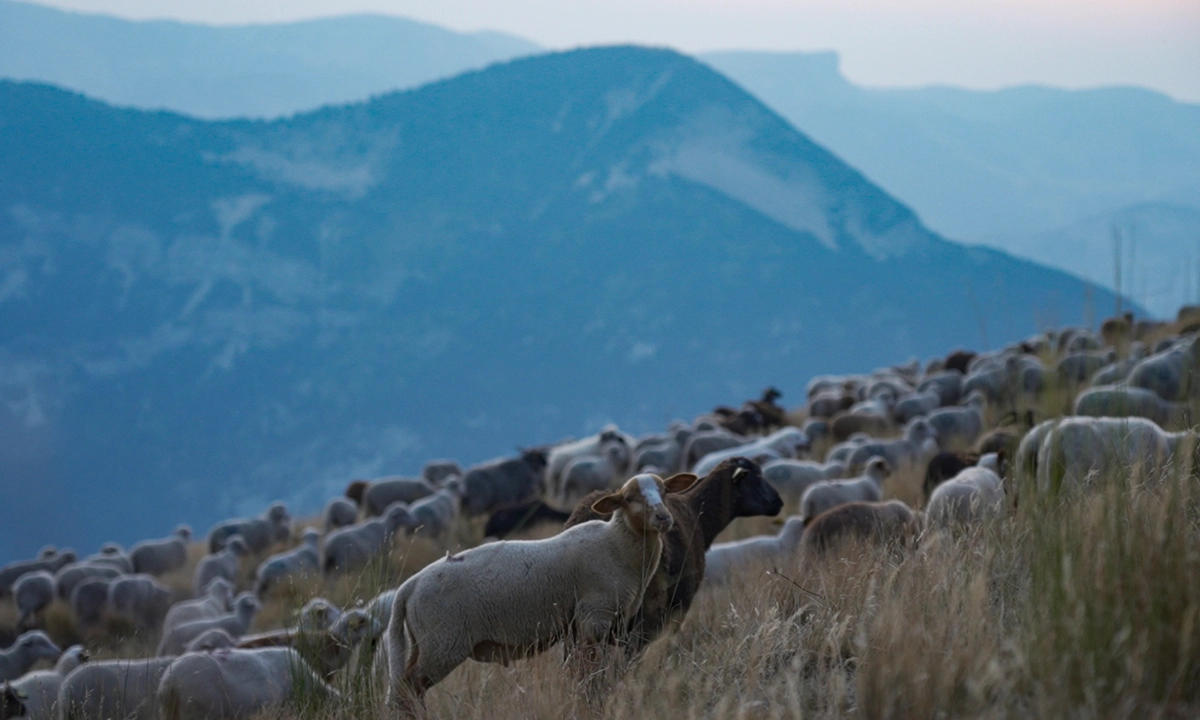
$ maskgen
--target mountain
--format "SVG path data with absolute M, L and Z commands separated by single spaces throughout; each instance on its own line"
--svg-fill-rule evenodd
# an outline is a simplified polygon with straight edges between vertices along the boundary
M 1093 274 L 1096 255 L 1071 253 L 1072 242 L 1053 233 L 1137 206 L 1143 219 L 1165 227 L 1172 223 L 1169 215 L 1152 221 L 1145 212 L 1152 208 L 1200 208 L 1200 105 L 1182 103 L 1145 89 L 1116 87 L 1085 90 L 1068 90 L 1028 86 L 989 92 L 940 87 L 913 89 L 868 89 L 851 84 L 841 75 L 836 53 L 723 52 L 701 55 L 704 61 L 750 91 L 785 118 L 913 208 L 930 227 L 955 239 L 989 245 L 1040 260 L 1107 284 L 1113 279 L 1111 253 L 1105 250 L 1106 273 Z M 1149 263 L 1167 265 L 1179 262 L 1172 248 L 1195 241 L 1195 236 L 1172 236 L 1142 248 Z M 1164 296 L 1146 306 L 1158 315 L 1174 315 L 1181 297 Z M 1104 226 L 1094 241 L 1109 244 L 1110 230 Z
M 587 432 L 609 421 L 641 433 L 777 384 L 794 404 L 815 372 L 860 371 L 908 357 L 941 354 L 958 345 L 994 346 L 1052 324 L 1081 321 L 1090 302 L 1111 308 L 1112 296 L 1068 275 L 990 250 L 963 247 L 929 232 L 911 211 L 704 64 L 666 50 L 614 47 L 532 57 L 405 92 L 273 121 L 212 121 L 114 107 L 35 83 L 0 83 L 0 476 L 10 491 L 0 507 L 0 557 L 32 551 L 48 540 L 84 546 L 161 534 L 183 520 L 202 530 L 222 515 L 256 512 L 275 497 L 313 513 L 351 477 L 416 471 L 425 459 L 446 455 L 467 463 Z
M 276 117 L 328 104 L 362 100 L 372 95 L 419 85 L 541 50 L 535 44 L 516 37 L 493 32 L 459 33 L 416 21 L 381 15 L 355 15 L 291 23 L 222 27 L 166 21 L 129 21 L 109 16 L 75 13 L 9 0 L 0 0 L 0 77 L 48 83 L 73 89 L 114 104 L 150 109 L 168 109 L 201 117 Z

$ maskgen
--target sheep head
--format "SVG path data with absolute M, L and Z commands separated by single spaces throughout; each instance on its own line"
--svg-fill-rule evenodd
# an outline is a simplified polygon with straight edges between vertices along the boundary
M 655 474 L 643 473 L 629 479 L 620 490 L 600 498 L 593 504 L 592 509 L 599 514 L 620 513 L 624 515 L 630 527 L 640 534 L 661 533 L 671 529 L 674 520 L 663 499 L 664 494 L 682 492 L 693 485 L 698 478 L 694 474 L 681 473 L 664 480 Z

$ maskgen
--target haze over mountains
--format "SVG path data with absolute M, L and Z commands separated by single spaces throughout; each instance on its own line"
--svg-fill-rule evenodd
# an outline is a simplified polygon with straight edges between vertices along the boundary
M 614 422 L 640 432 L 777 384 L 795 402 L 813 373 L 864 370 L 911 356 L 928 357 L 959 345 L 992 346 L 1052 324 L 1081 321 L 1089 299 L 1102 309 L 1114 299 L 1069 276 L 995 252 L 949 243 L 924 227 L 912 212 L 713 70 L 677 53 L 625 46 L 533 57 L 354 106 L 330 107 L 284 120 L 215 122 L 116 108 L 47 86 L 0 82 L 0 358 L 2 385 L 0 475 L 29 487 L 0 506 L 0 556 L 30 552 L 50 537 L 83 546 L 155 535 L 184 519 L 202 528 L 223 514 L 254 512 L 278 496 L 309 512 L 351 477 L 416 471 L 423 460 L 444 455 L 470 463 Z
M 1200 300 L 1200 276 L 1188 281 L 1179 270 L 1200 260 L 1200 240 L 1171 217 L 1200 210 L 1200 106 L 1178 103 L 1158 93 L 1132 88 L 1069 91 L 1031 86 L 987 93 L 950 88 L 882 90 L 857 87 L 840 75 L 835 53 L 705 53 L 701 58 L 742 85 L 799 128 L 914 209 L 929 227 L 955 240 L 986 244 L 1054 265 L 1109 287 L 1113 282 L 1111 226 L 1136 217 L 1141 226 L 1129 229 L 1143 262 L 1146 308 L 1159 315 L 1171 315 L 1180 303 Z M 120 105 L 169 109 L 203 117 L 273 117 L 414 86 L 538 50 L 534 43 L 486 32 L 466 35 L 415 22 L 383 16 L 358 16 L 279 25 L 216 27 L 168 22 L 132 22 L 0 0 L 0 77 L 46 81 Z M 1096 228 L 1085 255 L 1055 249 L 1080 247 L 1073 234 L 1081 227 Z M 1153 267 L 1173 268 L 1173 281 L 1149 273 Z M 1164 208 L 1162 217 L 1146 208 Z

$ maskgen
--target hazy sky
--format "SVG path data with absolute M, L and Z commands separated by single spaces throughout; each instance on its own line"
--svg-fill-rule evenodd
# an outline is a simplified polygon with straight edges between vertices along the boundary
M 138 18 L 168 18 L 215 23 L 271 22 L 366 11 L 380 12 L 420 19 L 461 30 L 494 29 L 523 36 L 549 47 L 559 48 L 598 43 L 627 42 L 668 45 L 687 51 L 721 49 L 840 50 L 845 74 L 857 83 L 874 86 L 913 86 L 940 82 L 984 89 L 1030 82 L 1072 87 L 1130 83 L 1155 88 L 1192 102 L 1200 102 L 1200 0 L 339 0 L 51 0 L 54 6 Z

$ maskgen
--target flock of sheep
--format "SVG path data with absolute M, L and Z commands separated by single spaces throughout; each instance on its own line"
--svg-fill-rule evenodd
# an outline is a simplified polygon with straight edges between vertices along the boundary
M 960 350 L 922 366 L 915 362 L 862 375 L 814 378 L 808 385 L 806 406 L 788 413 L 770 388 L 762 398 L 670 426 L 665 433 L 634 438 L 612 426 L 584 439 L 531 449 L 464 470 L 452 461 L 430 461 L 419 476 L 354 480 L 297 539 L 287 507 L 274 503 L 260 517 L 231 519 L 210 529 L 186 594 L 161 579 L 186 570 L 193 545 L 189 528 L 124 549 L 111 543 L 86 558 L 48 546 L 38 557 L 0 567 L 0 597 L 15 606 L 18 637 L 0 653 L 0 720 L 243 719 L 305 697 L 338 699 L 337 674 L 376 676 L 387 690 L 386 707 L 403 715 L 420 714 L 425 693 L 466 660 L 506 663 L 564 645 L 568 672 L 593 693 L 613 647 L 633 658 L 684 617 L 704 586 L 730 585 L 747 566 L 794 566 L 800 557 L 816 563 L 847 541 L 911 549 L 929 535 L 1002 516 L 1020 492 L 1061 493 L 1114 471 L 1146 484 L 1170 470 L 1194 473 L 1200 453 L 1191 426 L 1200 369 L 1200 328 L 1187 310 L 1173 326 L 1112 318 L 1097 333 L 1075 328 L 1041 334 L 1000 350 L 977 354 Z M 446 549 L 446 555 L 360 606 L 345 611 L 320 597 L 311 598 L 288 628 L 250 633 L 263 602 L 307 578 L 338 578 L 386 560 L 399 536 L 427 538 Z M 81 633 L 119 618 L 139 636 L 158 642 L 153 658 L 95 660 L 81 644 L 62 651 L 45 631 L 46 611 L 64 603 Z M 738 518 L 781 516 L 779 533 L 717 543 L 716 539 Z M 883 500 L 885 486 L 900 473 L 924 478 L 920 498 Z M 1036 422 L 1050 392 L 1074 402 L 1068 417 Z M 486 542 L 459 550 L 464 530 L 485 519 Z M 532 540 L 503 539 L 535 527 L 551 536 Z M 252 582 L 243 580 L 250 560 L 257 562 Z M 30 671 L 41 661 L 56 662 L 52 669 Z

